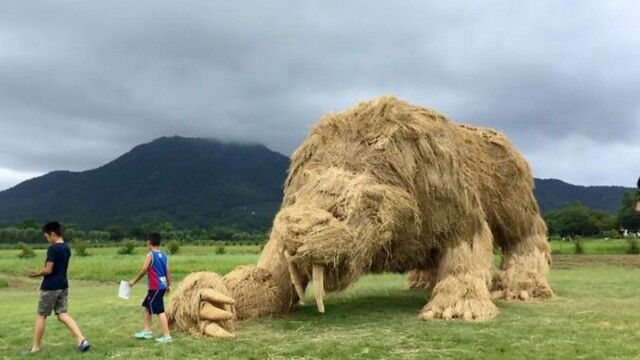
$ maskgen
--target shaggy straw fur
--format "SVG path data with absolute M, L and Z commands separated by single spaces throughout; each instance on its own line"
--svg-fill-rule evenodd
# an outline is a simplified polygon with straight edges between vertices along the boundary
M 437 274 L 432 271 L 420 270 L 413 270 L 406 274 L 406 280 L 407 284 L 410 289 L 431 289 L 435 284 L 437 278 Z
M 224 282 L 235 300 L 239 319 L 285 313 L 298 302 L 309 282 L 314 282 L 314 295 L 320 312 L 332 305 L 324 303 L 324 292 L 344 289 L 365 272 L 417 270 L 416 279 L 434 287 L 431 299 L 420 314 L 421 318 L 481 320 L 495 316 L 497 310 L 491 301 L 490 288 L 494 297 L 513 299 L 545 298 L 553 295 L 546 281 L 550 260 L 545 228 L 532 192 L 533 182 L 528 165 L 504 136 L 492 130 L 454 124 L 437 111 L 412 105 L 389 96 L 360 104 L 344 113 L 326 115 L 292 156 L 281 209 L 275 218 L 269 240 L 256 268 L 237 270 L 225 277 Z M 490 271 L 493 245 L 503 248 L 504 262 L 491 283 Z

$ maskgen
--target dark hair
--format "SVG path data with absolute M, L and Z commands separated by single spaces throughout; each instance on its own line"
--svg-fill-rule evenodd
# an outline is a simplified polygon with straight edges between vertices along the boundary
M 153 232 L 148 234 L 146 240 L 150 242 L 152 246 L 159 246 L 161 242 L 161 236 L 160 234 L 156 232 Z
M 638 179 L 637 186 L 639 190 L 640 188 L 640 176 Z
M 42 232 L 49 235 L 53 233 L 57 235 L 58 236 L 62 236 L 62 228 L 61 224 L 57 221 L 53 221 L 45 224 L 42 228 Z

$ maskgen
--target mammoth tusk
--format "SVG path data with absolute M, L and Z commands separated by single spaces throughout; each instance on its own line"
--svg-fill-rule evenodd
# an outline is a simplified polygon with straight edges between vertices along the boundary
M 315 298 L 318 310 L 321 314 L 325 312 L 324 305 L 324 268 L 322 265 L 314 264 L 312 268 L 312 275 L 314 298 Z
M 299 299 L 299 304 L 304 305 L 305 288 L 302 284 L 301 277 L 297 267 L 291 260 L 291 255 L 285 250 L 284 255 L 287 261 L 291 279 Z

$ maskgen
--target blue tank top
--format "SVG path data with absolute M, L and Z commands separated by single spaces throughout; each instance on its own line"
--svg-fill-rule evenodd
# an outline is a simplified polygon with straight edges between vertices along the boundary
M 167 265 L 168 259 L 165 253 L 161 251 L 151 251 L 151 264 L 147 270 L 148 286 L 149 290 L 162 290 L 167 288 L 167 281 L 166 277 L 167 273 Z

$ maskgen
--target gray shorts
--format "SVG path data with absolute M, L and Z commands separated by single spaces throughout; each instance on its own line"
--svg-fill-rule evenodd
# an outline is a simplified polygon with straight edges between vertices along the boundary
M 41 290 L 39 299 L 38 304 L 38 314 L 46 317 L 50 315 L 53 310 L 56 315 L 67 312 L 67 303 L 68 289 L 62 289 L 60 290 Z

